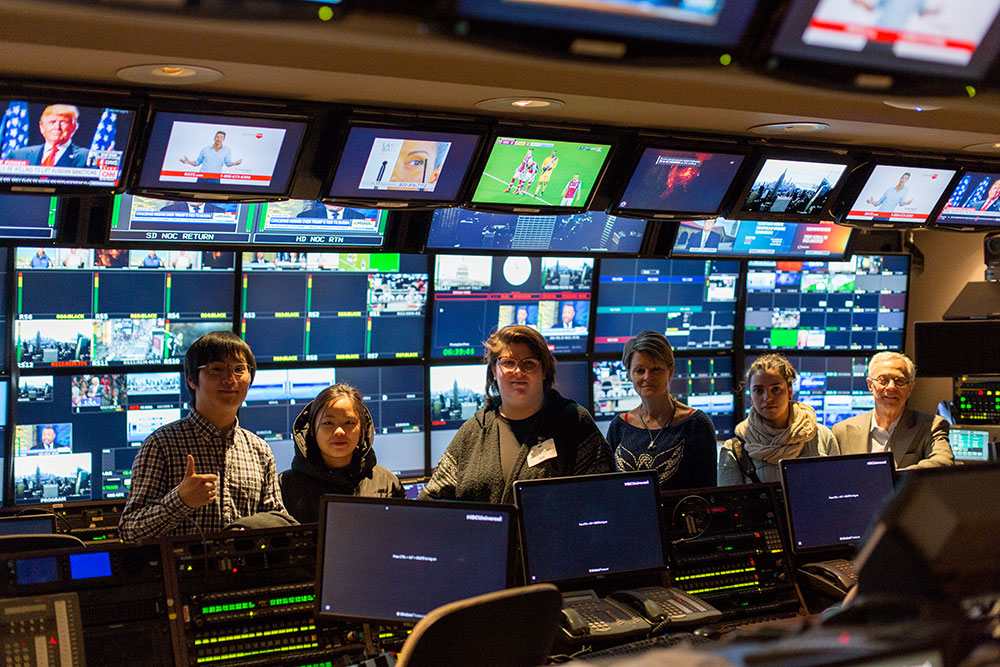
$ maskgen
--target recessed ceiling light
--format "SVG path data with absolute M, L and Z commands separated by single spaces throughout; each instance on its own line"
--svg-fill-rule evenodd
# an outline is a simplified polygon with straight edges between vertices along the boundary
M 760 125 L 749 128 L 750 133 L 768 135 L 790 133 L 806 133 L 827 130 L 830 126 L 826 123 L 809 121 L 795 121 L 793 122 L 775 123 Z
M 907 102 L 900 101 L 884 100 L 884 104 L 893 108 L 918 112 L 934 111 L 943 108 L 943 105 L 923 104 L 917 103 L 906 101 Z
M 548 98 L 520 97 L 511 97 L 509 98 L 497 98 L 480 101 L 474 105 L 478 108 L 493 111 L 543 110 L 549 110 L 563 107 L 564 103 L 560 100 Z
M 205 67 L 169 63 L 171 64 L 155 64 L 132 66 L 121 69 L 116 72 L 117 77 L 127 81 L 141 83 L 164 85 L 186 85 L 196 83 L 204 83 L 217 80 L 223 76 L 221 71 Z
M 965 146 L 961 149 L 966 152 L 979 153 L 1000 153 L 1000 142 L 988 142 L 984 143 L 981 143 Z

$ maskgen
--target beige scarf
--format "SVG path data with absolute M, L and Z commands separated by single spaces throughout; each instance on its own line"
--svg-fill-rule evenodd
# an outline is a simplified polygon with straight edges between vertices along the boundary
M 754 409 L 750 410 L 749 417 L 738 425 L 734 431 L 745 440 L 745 448 L 749 455 L 772 464 L 777 464 L 780 459 L 798 457 L 807 442 L 815 438 L 817 431 L 817 421 L 814 409 L 807 404 L 793 401 L 789 407 L 789 423 L 786 428 L 778 429 L 771 427 Z

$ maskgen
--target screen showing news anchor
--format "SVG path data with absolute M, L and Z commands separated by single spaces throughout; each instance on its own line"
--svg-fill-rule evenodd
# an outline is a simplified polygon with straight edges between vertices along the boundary
M 769 158 L 764 162 L 756 176 L 749 191 L 739 206 L 739 213 L 766 213 L 784 216 L 800 216 L 818 215 L 822 212 L 833 189 L 837 187 L 846 168 L 846 164 L 786 160 Z
M 643 153 L 616 208 L 619 211 L 631 210 L 642 211 L 689 213 L 714 213 L 719 209 L 744 159 L 743 155 L 646 148 Z
M 955 174 L 955 170 L 884 165 L 876 166 L 862 190 L 846 216 L 847 220 L 881 222 L 904 223 L 915 226 L 924 224 Z
M 58 235 L 57 224 L 59 208 L 58 197 L 14 195 L 0 195 L 0 238 L 39 239 L 53 239 Z
M 159 241 L 197 243 L 239 243 L 250 241 L 251 222 L 249 218 L 250 206 L 235 203 L 164 200 L 124 194 L 115 197 L 112 209 L 109 241 Z
M 439 132 L 354 126 L 350 130 L 327 196 L 337 199 L 417 200 L 451 202 L 456 200 L 481 138 L 479 134 L 453 131 Z
M 566 208 L 585 208 L 610 153 L 611 146 L 606 144 L 503 137 L 498 137 L 491 149 L 486 165 L 471 200 L 472 204 L 507 204 L 515 206 Z
M 0 103 L 5 109 L 0 125 L 0 183 L 12 186 L 39 186 L 57 189 L 118 188 L 134 115 L 133 110 L 75 105 L 68 100 L 50 104 L 0 98 Z
M 520 215 L 468 210 L 455 207 L 434 212 L 427 241 L 427 248 L 480 249 L 508 249 L 546 251 L 637 253 L 640 248 L 647 225 L 646 221 L 614 216 L 592 210 L 570 215 Z
M 935 224 L 960 225 L 988 228 L 1000 226 L 1000 173 L 974 172 L 967 172 L 959 180 L 937 218 Z
M 307 200 L 289 200 L 278 202 L 266 203 L 251 207 L 258 212 L 253 233 L 253 243 L 288 245 L 357 246 L 382 247 L 384 240 L 388 211 L 375 209 L 353 208 Z
M 745 257 L 774 256 L 792 258 L 821 258 L 842 259 L 845 255 L 852 230 L 830 222 L 800 223 L 773 221 L 728 220 L 724 218 L 680 222 L 670 257 L 689 255 L 718 255 L 728 257 Z
M 780 55 L 832 63 L 876 67 L 908 73 L 952 76 L 979 79 L 990 66 L 998 50 L 997 18 L 1000 11 L 1000 0 L 797 0 L 790 6 L 775 42 L 774 51 Z
M 157 112 L 154 117 L 138 185 L 140 190 L 152 191 L 242 193 L 259 196 L 276 196 L 286 193 L 294 164 L 306 126 L 305 120 L 282 119 Z

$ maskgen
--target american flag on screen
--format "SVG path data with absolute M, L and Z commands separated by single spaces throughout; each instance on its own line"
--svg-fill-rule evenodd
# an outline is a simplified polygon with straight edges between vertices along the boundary
M 965 205 L 967 206 L 974 202 L 981 202 L 986 200 L 987 196 L 987 192 L 989 188 L 991 179 L 988 177 L 984 177 L 976 187 L 970 196 L 965 199 Z
M 945 207 L 956 207 L 960 206 L 964 194 L 967 189 L 971 179 L 971 175 L 966 174 L 956 186 Z
M 0 124 L 0 159 L 7 158 L 12 151 L 27 146 L 29 129 L 28 122 L 28 106 L 26 102 L 20 101 L 10 101 Z
M 113 109 L 105 108 L 102 113 L 100 120 L 94 133 L 90 148 L 91 151 L 106 151 L 115 149 L 117 112 Z

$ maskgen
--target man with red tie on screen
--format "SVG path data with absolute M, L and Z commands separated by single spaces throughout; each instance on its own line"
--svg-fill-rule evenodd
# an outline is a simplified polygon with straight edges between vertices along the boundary
M 991 185 L 991 186 L 985 198 L 972 202 L 971 207 L 980 211 L 996 211 L 1000 210 L 1000 178 Z
M 41 145 L 29 146 L 12 151 L 8 157 L 12 160 L 27 160 L 29 165 L 55 167 L 87 167 L 88 149 L 73 144 L 71 140 L 78 127 L 79 110 L 73 105 L 57 104 L 46 107 L 39 120 L 39 130 L 46 143 Z

